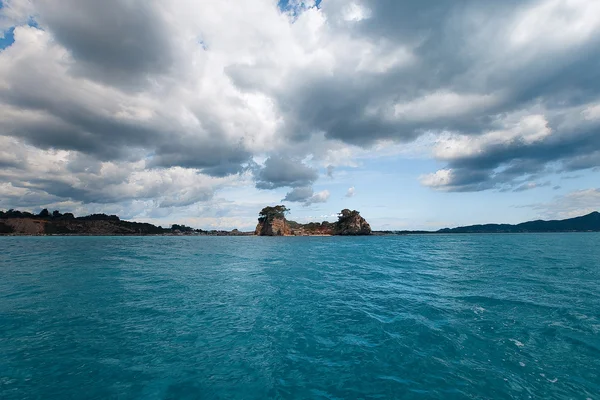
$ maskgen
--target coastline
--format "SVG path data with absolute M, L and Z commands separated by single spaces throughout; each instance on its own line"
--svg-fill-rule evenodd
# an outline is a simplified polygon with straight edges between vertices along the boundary
M 76 218 L 71 213 L 61 214 L 56 210 L 51 216 L 47 209 L 36 215 L 26 212 L 11 210 L 7 212 L 0 211 L 0 236 L 270 236 L 293 237 L 311 236 L 316 237 L 341 236 L 396 236 L 446 234 L 480 234 L 555 233 L 600 232 L 600 212 L 593 212 L 583 216 L 562 220 L 549 221 L 537 220 L 514 225 L 508 224 L 495 224 L 475 225 L 440 229 L 436 231 L 412 230 L 372 230 L 366 220 L 360 216 L 358 211 L 342 210 L 336 223 L 314 222 L 302 224 L 285 219 L 285 208 L 281 206 L 267 207 L 261 211 L 259 223 L 254 231 L 226 230 L 203 230 L 175 224 L 167 228 L 146 223 L 122 220 L 116 215 L 95 214 Z
M 448 236 L 471 235 L 512 235 L 545 234 L 592 233 L 600 233 L 600 230 L 565 230 L 563 231 L 530 231 L 508 232 L 436 232 L 438 231 L 427 232 L 380 233 L 375 231 L 370 235 L 333 235 L 329 234 L 301 235 L 290 235 L 268 236 L 267 237 L 280 237 L 284 238 L 299 237 L 358 237 L 373 236 L 377 237 L 390 236 Z M 265 237 L 261 235 L 257 235 L 253 233 L 245 234 L 225 234 L 221 233 L 215 234 L 178 234 L 174 233 L 156 234 L 142 234 L 136 233 L 128 234 L 108 233 L 104 234 L 100 233 L 84 233 L 62 234 L 37 234 L 11 233 L 9 234 L 0 234 L 0 237 Z

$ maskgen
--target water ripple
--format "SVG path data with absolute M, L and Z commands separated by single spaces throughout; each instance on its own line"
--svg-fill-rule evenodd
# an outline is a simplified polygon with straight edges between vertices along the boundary
M 0 238 L 0 399 L 72 398 L 83 397 L 92 399 L 267 398 L 472 398 L 596 398 L 600 390 L 600 251 L 598 234 L 547 234 L 539 235 L 451 235 L 353 238 L 151 237 L 144 238 L 76 237 Z

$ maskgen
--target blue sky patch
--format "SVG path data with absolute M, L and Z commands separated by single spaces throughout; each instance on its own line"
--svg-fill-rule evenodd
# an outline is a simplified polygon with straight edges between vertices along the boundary
M 279 0 L 278 5 L 279 9 L 283 12 L 286 12 L 291 10 L 292 6 L 290 6 L 290 0 Z M 319 7 L 322 1 L 323 0 L 317 0 L 316 2 L 316 6 Z
M 11 27 L 9 30 L 4 32 L 4 36 L 0 38 L 0 50 L 2 50 L 10 46 L 14 43 L 14 27 Z

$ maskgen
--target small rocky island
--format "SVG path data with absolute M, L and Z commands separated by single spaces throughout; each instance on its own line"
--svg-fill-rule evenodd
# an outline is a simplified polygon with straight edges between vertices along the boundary
M 371 228 L 367 221 L 362 217 L 358 211 L 346 209 L 342 210 L 338 216 L 338 221 L 332 223 L 327 221 L 321 222 L 313 222 L 306 224 L 302 224 L 288 220 L 284 217 L 289 210 L 283 205 L 264 207 L 259 214 L 258 223 L 254 234 L 260 236 L 322 236 L 341 235 L 345 236 L 358 235 L 371 235 Z

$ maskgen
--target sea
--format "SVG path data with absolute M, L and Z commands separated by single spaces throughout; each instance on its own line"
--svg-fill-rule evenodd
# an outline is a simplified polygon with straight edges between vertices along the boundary
M 0 237 L 0 399 L 583 399 L 600 399 L 600 233 L 547 234 L 473 234 L 349 237 Z

